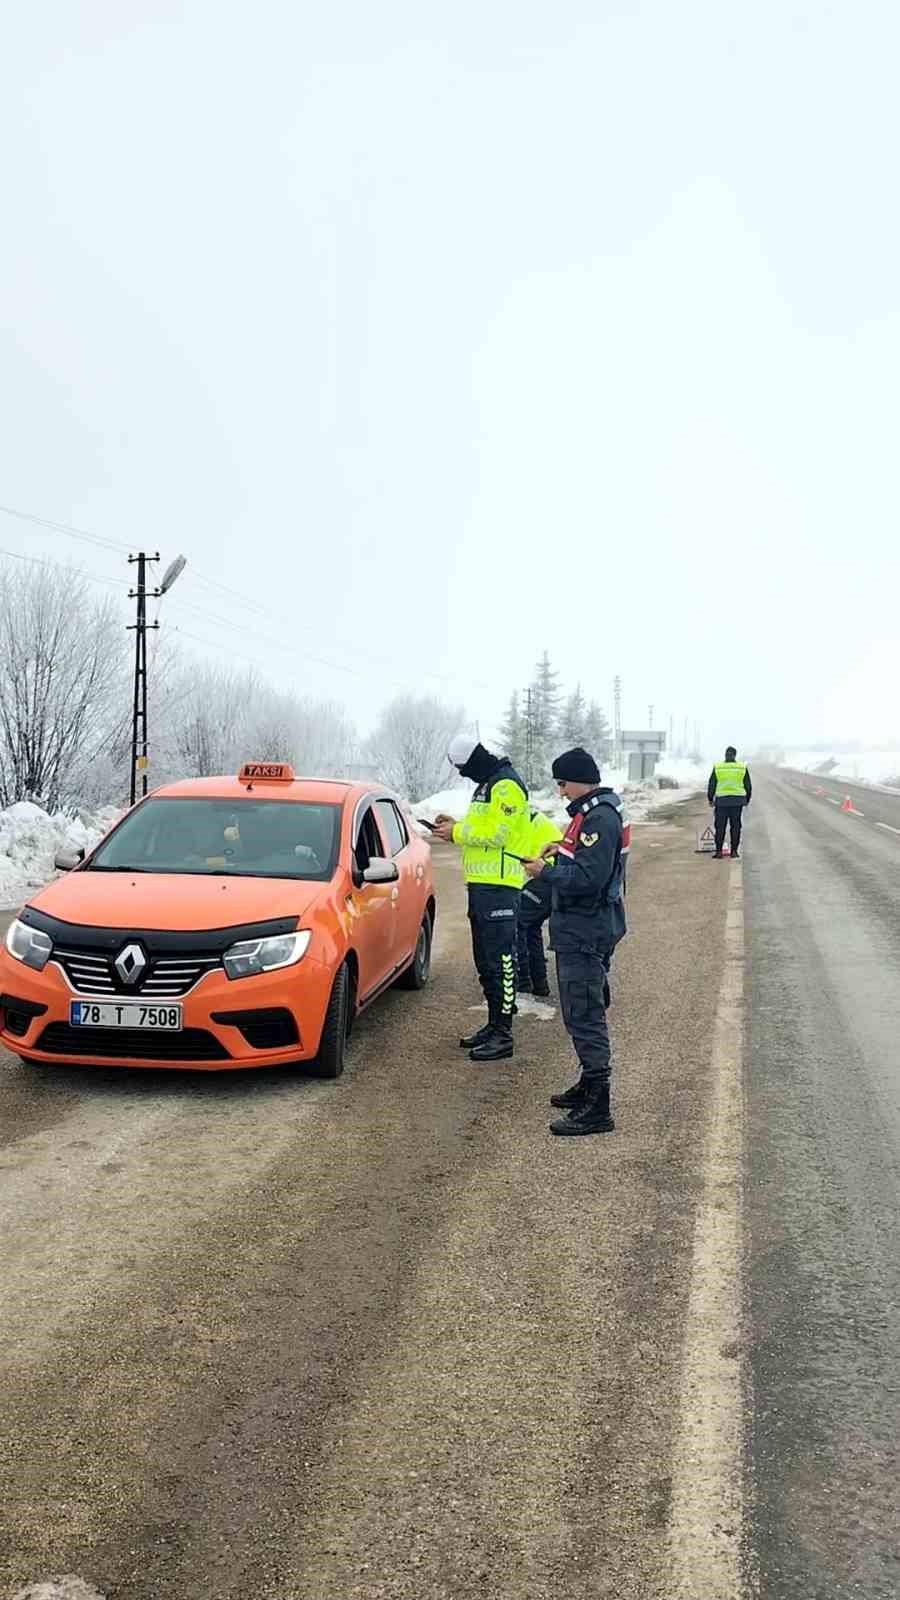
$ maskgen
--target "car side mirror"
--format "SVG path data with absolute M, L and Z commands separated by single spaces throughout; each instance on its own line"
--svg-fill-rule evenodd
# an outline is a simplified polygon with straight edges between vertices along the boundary
M 82 863 L 86 855 L 84 848 L 73 851 L 69 850 L 61 850 L 55 855 L 54 866 L 59 872 L 69 872 Z
M 399 879 L 399 870 L 395 862 L 386 858 L 373 857 L 362 875 L 364 884 L 385 884 L 395 882 Z

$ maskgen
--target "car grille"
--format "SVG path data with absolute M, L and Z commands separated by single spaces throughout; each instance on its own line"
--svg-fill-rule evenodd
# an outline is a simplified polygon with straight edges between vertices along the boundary
M 147 969 L 137 984 L 129 986 L 120 982 L 114 964 L 117 952 L 107 955 L 96 950 L 56 947 L 54 951 L 54 958 L 62 968 L 72 988 L 80 993 L 98 996 L 120 994 L 140 995 L 155 999 L 180 998 L 187 994 L 206 973 L 221 967 L 221 956 L 167 955 L 149 954 Z
M 90 1056 L 94 1057 L 179 1062 L 184 1063 L 231 1059 L 230 1054 L 215 1036 L 203 1029 L 185 1029 L 179 1032 L 149 1032 L 144 1030 L 73 1027 L 64 1023 L 54 1023 L 47 1026 L 34 1046 L 38 1050 L 65 1057 Z

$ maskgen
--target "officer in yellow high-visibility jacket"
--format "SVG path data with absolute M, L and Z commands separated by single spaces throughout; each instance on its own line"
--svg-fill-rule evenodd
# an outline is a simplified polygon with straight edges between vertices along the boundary
M 475 966 L 488 1004 L 488 1024 L 459 1041 L 475 1061 L 494 1061 L 513 1055 L 512 1020 L 515 1008 L 517 926 L 520 892 L 525 876 L 520 862 L 529 855 L 530 826 L 527 787 L 507 758 L 496 756 L 469 735 L 460 735 L 453 739 L 448 754 L 459 773 L 477 783 L 466 817 L 454 824 L 450 818 L 437 818 L 436 836 L 462 847 Z
M 743 808 L 751 802 L 752 786 L 748 766 L 738 761 L 736 747 L 730 746 L 726 749 L 724 761 L 713 766 L 708 785 L 708 800 L 715 810 L 715 859 L 722 859 L 726 829 L 730 829 L 730 851 L 732 859 L 739 859 Z

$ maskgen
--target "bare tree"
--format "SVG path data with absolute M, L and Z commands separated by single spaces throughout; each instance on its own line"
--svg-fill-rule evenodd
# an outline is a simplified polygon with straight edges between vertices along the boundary
M 462 708 L 449 706 L 433 697 L 405 695 L 397 698 L 386 707 L 368 744 L 369 757 L 377 767 L 382 779 L 414 803 L 443 787 L 448 779 L 447 752 L 450 740 L 464 721 L 465 714 Z
M 126 668 L 126 634 L 110 603 L 97 601 L 89 594 L 87 581 L 76 572 L 34 566 L 16 570 L 0 569 L 0 801 L 4 806 L 24 798 L 35 798 L 55 809 L 92 753 L 107 744 L 121 711 Z
M 170 748 L 166 756 L 167 766 L 182 775 L 198 776 L 234 772 L 245 759 L 279 760 L 291 763 L 297 772 L 312 776 L 338 776 L 347 769 L 357 739 L 344 710 L 335 704 L 300 698 L 288 691 L 274 689 L 251 672 L 235 673 L 223 668 L 187 664 L 181 673 L 189 688 L 184 698 L 177 689 L 172 696 Z
M 180 714 L 172 736 L 172 755 L 182 776 L 197 777 L 236 772 L 241 761 L 252 757 L 258 752 L 248 752 L 244 740 L 249 708 L 253 706 L 261 690 L 253 673 L 237 673 L 221 667 L 192 665 L 186 669 L 190 676 L 189 692 L 180 707 Z

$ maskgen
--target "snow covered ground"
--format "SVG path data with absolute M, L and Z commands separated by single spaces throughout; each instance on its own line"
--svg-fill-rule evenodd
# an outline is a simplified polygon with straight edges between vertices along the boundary
M 785 754 L 784 766 L 806 772 L 820 772 L 827 776 L 900 789 L 900 749 L 856 752 L 851 754 L 823 751 L 792 751 Z
M 687 799 L 706 788 L 709 773 L 706 768 L 685 760 L 669 760 L 658 766 L 656 778 L 640 783 L 629 783 L 624 770 L 604 770 L 603 782 L 616 790 L 623 798 L 627 818 L 634 823 L 645 820 L 654 810 Z M 459 820 L 467 810 L 473 786 L 468 784 L 438 793 L 412 807 L 413 815 L 433 822 L 441 812 Z M 556 791 L 542 790 L 531 795 L 532 804 L 556 820 L 563 829 L 570 819 Z M 659 778 L 674 780 L 676 788 L 660 788 Z
M 51 815 L 32 802 L 21 801 L 0 812 L 0 910 L 18 909 L 31 891 L 43 885 L 55 876 L 54 857 L 60 849 L 74 850 L 91 848 L 112 823 L 118 813 L 112 811 L 74 816 L 62 813 Z

